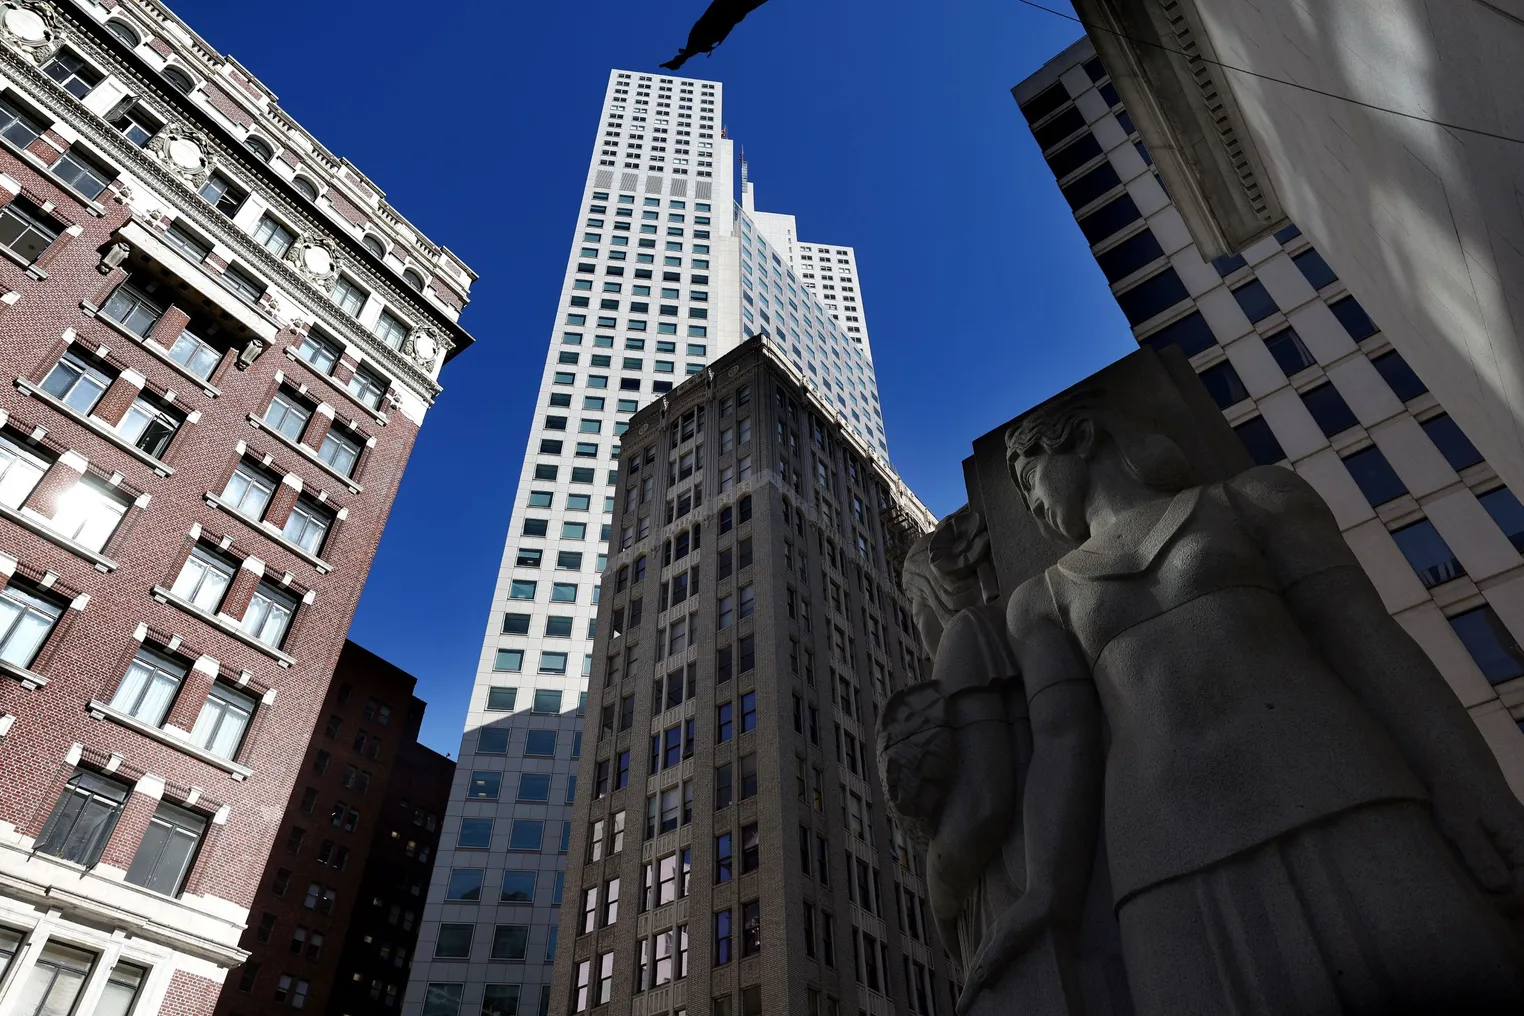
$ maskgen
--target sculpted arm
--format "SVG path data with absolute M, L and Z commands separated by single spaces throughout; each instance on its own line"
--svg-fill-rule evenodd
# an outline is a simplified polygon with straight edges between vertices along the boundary
M 1078 925 L 1091 870 L 1100 821 L 1104 767 L 1100 707 L 1090 668 L 1067 632 L 1040 609 L 1027 586 L 1014 594 L 1009 614 L 1011 636 L 1027 688 L 1032 736 L 1032 754 L 1022 800 L 1024 850 L 1007 852 L 1009 857 L 1024 858 L 1026 870 L 1010 872 L 1014 881 L 1025 886 L 1024 895 L 992 928 L 971 967 L 961 1006 L 971 1005 L 981 986 L 998 979 L 1003 969 L 1047 931 L 1071 930 Z
M 1291 611 L 1316 650 L 1369 711 L 1384 725 L 1413 771 L 1431 792 L 1438 822 L 1484 887 L 1499 894 L 1524 887 L 1524 814 L 1474 722 L 1426 654 L 1389 613 L 1339 531 L 1331 512 L 1313 488 L 1289 470 L 1263 466 L 1235 478 L 1232 486 L 1263 549 L 1271 561 Z

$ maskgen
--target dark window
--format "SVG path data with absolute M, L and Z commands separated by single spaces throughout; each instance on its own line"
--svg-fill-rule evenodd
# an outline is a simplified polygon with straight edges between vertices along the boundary
M 28 263 L 35 261 L 56 239 L 62 228 L 61 224 L 25 198 L 17 197 L 0 210 L 0 243 Z
M 1453 468 L 1459 471 L 1482 461 L 1482 456 L 1448 414 L 1442 414 L 1421 423 L 1422 428 Z
M 51 167 L 51 172 L 62 182 L 91 199 L 98 198 L 116 174 L 72 147 L 57 159 Z
M 1312 365 L 1316 362 L 1293 328 L 1287 327 L 1266 338 L 1265 345 L 1279 366 L 1288 377 Z
M 1240 254 L 1225 254 L 1214 258 L 1211 263 L 1221 277 L 1225 277 L 1240 268 L 1246 266 L 1246 259 Z
M 1114 115 L 1117 121 L 1127 135 L 1131 135 L 1137 132 L 1134 124 L 1129 114 L 1124 110 L 1117 110 Z
M 1151 230 L 1145 229 L 1103 252 L 1096 254 L 1096 259 L 1108 281 L 1114 283 L 1135 272 L 1162 256 L 1164 251 Z
M 1490 683 L 1497 684 L 1524 675 L 1524 650 L 1490 606 L 1484 606 L 1448 619 L 1451 626 Z
M 1121 184 L 1120 178 L 1111 164 L 1107 161 L 1062 188 L 1062 192 L 1072 209 L 1079 209 Z
M 1038 94 L 1020 107 L 1029 124 L 1034 123 L 1057 110 L 1070 101 L 1067 91 L 1061 82 L 1053 85 Z
M 37 842 L 35 850 L 86 866 L 93 866 L 98 860 L 120 816 L 129 792 L 126 786 L 83 770 L 76 770 L 66 785 Z
M 1114 86 L 1108 82 L 1099 86 L 1098 91 L 1102 98 L 1106 101 L 1108 108 L 1114 107 L 1120 104 L 1120 98 Z
M 1407 492 L 1404 484 L 1392 468 L 1379 448 L 1373 446 L 1358 452 L 1344 459 L 1345 465 L 1372 507 L 1386 503 Z
M 1141 214 L 1130 196 L 1125 194 L 1102 206 L 1083 218 L 1078 223 L 1086 239 L 1093 245 L 1114 234 L 1130 223 L 1140 218 Z
M 1292 224 L 1285 227 L 1274 234 L 1274 237 L 1279 243 L 1284 244 L 1301 235 L 1301 231 L 1296 225 Z
M 1093 82 L 1098 82 L 1108 75 L 1099 58 L 1092 58 L 1083 65 L 1087 74 Z
M 1055 176 L 1060 179 L 1075 171 L 1087 163 L 1103 154 L 1100 146 L 1093 134 L 1087 132 L 1070 144 L 1048 156 L 1046 160 Z
M 1335 386 L 1328 381 L 1318 386 L 1301 393 L 1302 401 L 1326 436 L 1331 437 L 1356 425 L 1358 420 Z
M 1465 571 L 1448 546 L 1429 520 L 1423 520 L 1392 532 L 1392 536 L 1425 587 L 1430 588 L 1465 575 Z
M 1267 421 L 1261 416 L 1257 416 L 1233 428 L 1256 465 L 1271 465 L 1285 458 L 1285 454 Z
M 1399 354 L 1394 350 L 1373 358 L 1371 362 L 1401 401 L 1409 401 L 1428 391 L 1427 387 Z
M 1235 298 L 1251 322 L 1257 322 L 1279 311 L 1273 299 L 1260 281 L 1256 279 L 1232 291 Z
M 1141 344 L 1160 352 L 1170 346 L 1178 346 L 1187 357 L 1193 356 L 1216 344 L 1216 339 L 1209 326 L 1199 311 L 1193 311 L 1187 315 L 1163 327 L 1140 340 Z
M 1354 297 L 1348 296 L 1330 305 L 1330 308 L 1352 338 L 1358 341 L 1367 337 L 1378 331 L 1377 327 Z
M 1130 289 L 1116 296 L 1117 301 L 1129 323 L 1135 326 L 1153 317 L 1190 296 L 1174 269 L 1170 267 L 1144 280 Z
M 519 613 L 506 613 L 503 619 L 503 634 L 511 634 L 528 635 L 530 615 Z
M 0 135 L 17 147 L 24 148 L 41 135 L 47 127 L 38 119 L 23 111 L 6 99 L 0 99 Z
M 1230 362 L 1225 361 L 1200 372 L 1198 376 L 1218 406 L 1225 409 L 1248 397 L 1248 392 L 1236 371 Z
M 194 859 L 207 823 L 206 817 L 162 801 L 157 807 L 126 875 L 127 881 L 159 893 L 173 896 L 178 894 Z
M 1320 289 L 1337 280 L 1336 275 L 1316 250 L 1309 249 L 1291 258 L 1314 289 Z
M 1524 550 L 1524 508 L 1516 497 L 1504 486 L 1478 497 L 1481 503 L 1516 549 Z
M 1042 150 L 1046 150 L 1078 131 L 1084 129 L 1086 125 L 1083 115 L 1077 109 L 1072 107 L 1059 113 L 1040 127 L 1033 129 L 1033 135 Z

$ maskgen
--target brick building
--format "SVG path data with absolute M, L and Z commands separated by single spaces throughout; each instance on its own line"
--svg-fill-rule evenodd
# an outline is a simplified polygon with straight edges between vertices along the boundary
M 0 384 L 0 934 L 0 1013 L 206 1013 L 245 954 L 239 942 L 312 731 L 393 497 L 444 361 L 471 341 L 457 322 L 474 276 L 455 257 L 417 234 L 361 173 L 300 129 L 238 62 L 218 54 L 169 11 L 147 0 L 54 3 L 11 0 L 0 6 Z
M 363 1014 L 397 1007 L 403 989 L 455 763 L 416 742 L 426 704 L 413 695 L 416 678 L 352 642 L 345 643 L 301 766 L 241 946 L 251 955 L 229 979 L 215 1011 L 221 1016 L 253 1016 L 283 1005 L 336 1014 Z
M 925 1014 L 953 1011 L 956 991 L 931 925 L 922 865 L 889 821 L 873 759 L 876 717 L 889 693 L 918 678 L 923 656 L 898 579 L 904 552 L 934 521 L 898 478 L 884 468 L 770 339 L 753 338 L 634 417 L 624 439 L 615 525 L 651 533 L 612 557 L 604 582 L 569 851 L 550 1013 L 838 1016 L 842 1013 Z M 732 457 L 749 451 L 768 467 L 737 483 L 722 481 Z M 472 925 L 442 923 L 436 953 L 470 936 Z M 703 470 L 685 475 L 678 464 L 703 448 L 712 450 Z M 753 434 L 750 450 L 728 439 L 741 427 Z M 495 929 L 493 955 L 512 928 Z

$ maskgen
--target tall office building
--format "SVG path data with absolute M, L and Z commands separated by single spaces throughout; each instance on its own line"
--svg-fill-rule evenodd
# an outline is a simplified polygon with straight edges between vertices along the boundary
M 472 341 L 457 322 L 474 277 L 456 257 L 420 236 L 366 177 L 295 123 L 260 82 L 155 0 L 14 0 L 0 9 L 0 597 L 0 1014 L 207 1014 L 247 952 L 239 945 L 251 914 L 273 891 L 261 876 L 406 462 L 438 387 L 440 364 Z M 269 972 L 253 983 L 248 1012 L 304 1004 L 296 979 Z
M 1257 462 L 1288 464 L 1321 492 L 1392 614 L 1427 652 L 1468 709 L 1497 755 L 1516 793 L 1524 795 L 1524 736 L 1515 720 L 1524 716 L 1524 557 L 1524 509 L 1379 328 L 1383 307 L 1367 312 L 1294 224 L 1246 248 L 1241 255 L 1204 261 L 1186 228 L 1187 218 L 1165 189 L 1089 39 L 1081 39 L 1012 91 L 1139 343 L 1158 348 L 1175 344 L 1184 351 Z
M 854 255 L 849 247 L 799 241 L 792 216 L 758 213 L 749 180 L 737 204 L 733 144 L 723 129 L 723 88 L 719 83 L 615 70 L 609 76 L 549 348 L 462 742 L 457 775 L 404 1012 L 478 1012 L 545 1011 L 561 905 L 588 678 L 593 672 L 600 578 L 609 558 L 653 538 L 649 514 L 615 527 L 616 483 L 622 437 L 633 414 L 688 376 L 699 374 L 750 334 L 766 331 L 820 403 L 886 469 L 887 450 Z M 716 491 L 729 491 L 771 470 L 748 418 L 719 442 L 693 449 L 674 468 L 681 478 L 706 475 Z

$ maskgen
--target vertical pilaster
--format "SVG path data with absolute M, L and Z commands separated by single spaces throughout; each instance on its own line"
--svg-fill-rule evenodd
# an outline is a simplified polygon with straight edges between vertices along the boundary
M 123 370 L 113 381 L 97 404 L 92 414 L 97 419 L 110 426 L 116 426 L 141 393 L 146 383 L 146 378 L 135 370 L 129 368 Z
M 264 517 L 264 523 L 278 530 L 283 529 L 303 488 L 303 482 L 300 476 L 293 473 L 287 473 L 282 477 L 281 482 L 273 494 Z
M 169 732 L 187 735 L 191 732 L 219 671 L 219 664 L 216 659 L 202 654 L 187 672 L 170 711 L 164 722 L 164 729 Z
M 161 777 L 145 774 L 138 780 L 123 807 L 122 812 L 101 855 L 100 863 L 127 871 L 148 829 L 151 818 L 164 794 L 165 782 Z
M 225 597 L 221 608 L 218 613 L 218 617 L 225 621 L 236 625 L 241 623 L 252 599 L 254 592 L 264 575 L 265 565 L 261 559 L 251 556 L 244 559 Z

